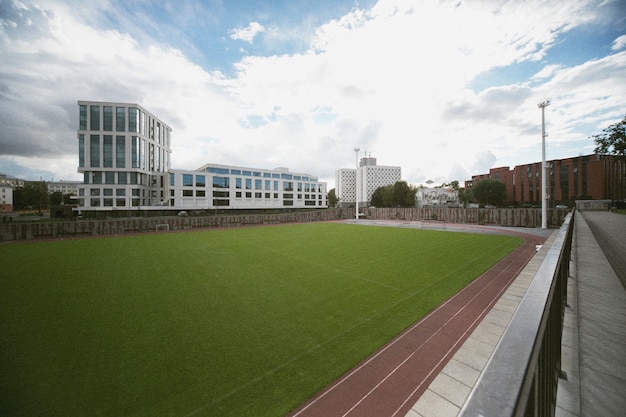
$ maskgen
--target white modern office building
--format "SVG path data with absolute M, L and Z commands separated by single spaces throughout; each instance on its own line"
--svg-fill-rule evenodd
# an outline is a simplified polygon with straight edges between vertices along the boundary
M 194 171 L 170 170 L 169 175 L 169 205 L 182 209 L 258 209 L 281 208 L 327 208 L 327 196 L 326 183 L 319 182 L 317 177 L 307 174 L 290 172 L 288 168 L 265 169 L 230 166 L 215 164 L 207 164 Z
M 79 162 L 78 172 L 83 173 L 84 181 L 78 187 L 78 211 L 129 211 L 233 209 L 304 208 L 327 208 L 326 183 L 320 182 L 313 174 L 291 173 L 288 168 L 265 169 L 209 164 L 194 170 L 175 170 L 170 167 L 171 148 L 171 128 L 166 124 L 137 104 L 83 101 L 79 101 L 79 119 L 78 140 Z
M 398 166 L 383 166 L 377 165 L 377 159 L 368 156 L 360 159 L 358 168 L 349 169 L 345 168 L 340 169 L 335 172 L 335 181 L 336 195 L 339 200 L 339 204 L 343 206 L 350 206 L 354 205 L 357 196 L 361 207 L 370 205 L 372 195 L 377 188 L 394 184 L 401 180 L 401 168 Z
M 127 209 L 134 208 L 160 206 L 167 199 L 166 188 L 167 173 L 170 167 L 170 142 L 171 128 L 163 122 L 137 104 L 79 101 L 79 120 L 78 139 L 79 161 L 78 173 L 83 173 L 84 178 L 82 186 L 78 188 L 78 209 L 97 210 Z

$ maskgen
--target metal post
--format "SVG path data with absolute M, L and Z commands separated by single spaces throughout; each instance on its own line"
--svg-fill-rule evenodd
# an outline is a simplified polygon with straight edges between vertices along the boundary
M 358 162 L 358 153 L 360 150 L 360 148 L 354 148 L 355 154 L 355 160 L 356 162 L 355 171 L 355 219 L 358 220 L 359 218 L 359 204 L 358 199 L 359 183 L 358 179 L 359 175 Z
M 541 108 L 542 116 L 542 161 L 541 184 L 542 212 L 542 229 L 547 229 L 547 201 L 548 197 L 547 192 L 547 176 L 545 148 L 545 140 L 546 136 L 545 129 L 545 107 L 549 106 L 550 102 L 551 101 L 547 100 L 546 101 L 539 103 L 537 107 Z

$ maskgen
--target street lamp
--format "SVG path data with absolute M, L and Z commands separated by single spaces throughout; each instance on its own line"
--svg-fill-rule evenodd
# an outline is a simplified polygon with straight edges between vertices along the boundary
M 542 114 L 542 177 L 541 181 L 542 197 L 542 229 L 547 229 L 547 201 L 548 197 L 547 192 L 547 176 L 545 148 L 545 140 L 546 136 L 545 127 L 545 107 L 550 106 L 550 100 L 546 100 L 538 104 L 538 106 L 541 110 Z
M 359 213 L 358 192 L 359 188 L 358 173 L 358 153 L 360 150 L 360 148 L 354 148 L 355 154 L 355 160 L 356 162 L 355 171 L 355 219 L 358 220 L 359 218 Z

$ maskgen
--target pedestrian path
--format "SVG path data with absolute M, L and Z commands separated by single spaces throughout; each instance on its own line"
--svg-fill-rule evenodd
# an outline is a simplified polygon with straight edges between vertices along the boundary
M 586 416 L 623 416 L 626 409 L 626 293 L 623 276 L 618 276 L 607 257 L 606 252 L 611 256 L 611 251 L 621 251 L 621 258 L 626 258 L 626 254 L 620 246 L 626 233 L 626 216 L 605 212 L 578 212 L 576 216 L 572 260 L 573 268 L 568 297 L 570 307 L 566 310 L 562 349 L 563 358 L 562 368 L 568 378 L 559 380 L 556 417 Z M 608 232 L 609 237 L 602 239 L 597 230 Z M 610 243 L 601 248 L 599 240 L 605 240 Z

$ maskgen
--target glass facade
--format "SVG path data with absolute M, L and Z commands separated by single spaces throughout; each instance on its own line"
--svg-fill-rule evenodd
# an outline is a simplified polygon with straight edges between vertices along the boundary
M 119 103 L 87 102 L 79 102 L 78 139 L 78 171 L 83 174 L 85 187 L 82 191 L 88 198 L 78 199 L 80 208 L 99 207 L 104 209 L 108 207 L 155 206 L 162 204 L 162 199 L 166 194 L 165 172 L 169 166 L 169 137 L 170 128 L 152 115 L 135 105 Z M 131 195 L 131 185 L 138 188 L 133 189 L 133 198 L 125 198 Z

